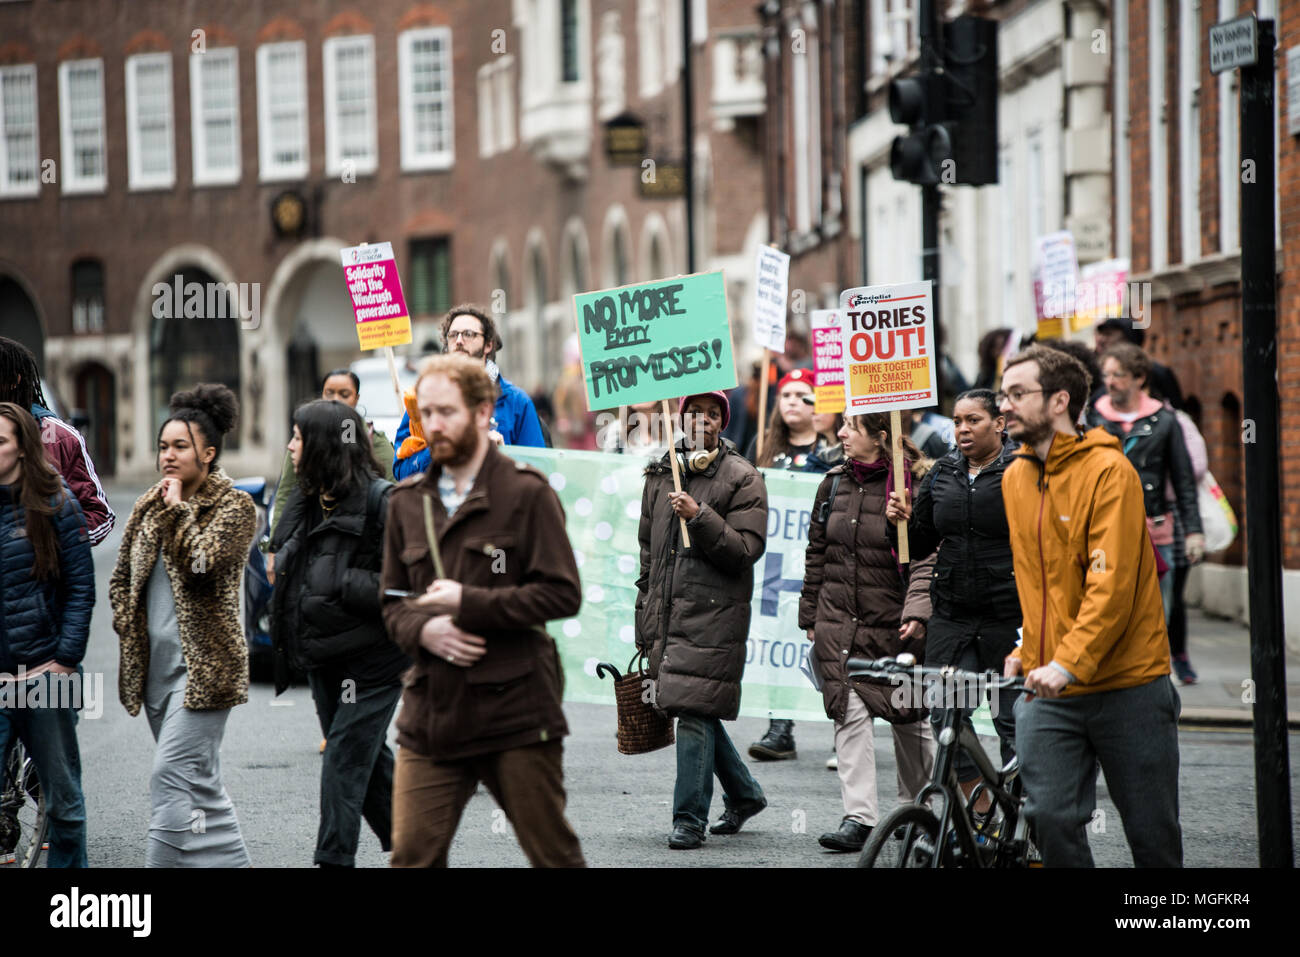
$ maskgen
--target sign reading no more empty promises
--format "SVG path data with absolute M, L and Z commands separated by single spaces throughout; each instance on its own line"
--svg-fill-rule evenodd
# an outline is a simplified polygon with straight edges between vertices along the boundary
M 1209 30 L 1209 52 L 1211 73 L 1216 74 L 1240 67 L 1256 65 L 1258 58 L 1258 37 L 1256 16 L 1252 13 L 1213 25 Z

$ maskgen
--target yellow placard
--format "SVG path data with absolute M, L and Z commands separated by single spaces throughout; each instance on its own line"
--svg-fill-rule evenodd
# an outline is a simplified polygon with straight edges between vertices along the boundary
M 845 408 L 845 393 L 843 385 L 814 387 L 814 393 L 815 403 L 814 412 L 818 414 L 835 413 L 842 413 Z
M 406 315 L 389 319 L 360 322 L 356 326 L 361 350 L 365 350 L 404 345 L 413 341 L 410 318 Z

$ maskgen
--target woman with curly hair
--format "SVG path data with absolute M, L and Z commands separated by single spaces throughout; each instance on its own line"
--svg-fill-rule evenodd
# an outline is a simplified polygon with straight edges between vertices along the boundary
M 110 585 L 114 629 L 120 637 L 121 659 L 119 690 L 122 703 L 133 717 L 143 706 L 157 744 L 150 782 L 151 812 L 145 863 L 149 867 L 251 866 L 233 806 L 221 780 L 219 754 L 230 709 L 248 699 L 248 657 L 239 615 L 239 589 L 244 565 L 255 531 L 256 511 L 250 496 L 236 488 L 218 464 L 224 436 L 233 429 L 239 408 L 234 394 L 224 385 L 206 384 L 171 396 L 171 413 L 158 432 L 158 466 L 164 478 L 137 501 L 126 527 Z

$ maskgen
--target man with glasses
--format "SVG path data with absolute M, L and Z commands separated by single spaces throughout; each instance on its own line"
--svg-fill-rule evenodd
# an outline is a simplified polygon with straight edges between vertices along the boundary
M 549 446 L 530 396 L 503 376 L 494 360 L 504 346 L 492 319 L 485 311 L 471 305 L 460 305 L 449 311 L 443 320 L 441 330 L 445 348 L 448 353 L 460 353 L 481 361 L 498 388 L 493 413 L 490 436 L 498 444 L 540 447 Z M 430 464 L 430 454 L 421 435 L 412 435 L 409 411 L 403 414 L 396 436 L 396 459 L 394 465 L 394 476 L 398 480 L 427 471 Z
M 1002 489 L 1023 618 L 1023 642 L 1006 658 L 1006 675 L 1025 674 L 1026 695 L 1016 703 L 1016 743 L 1027 794 L 1026 815 L 1034 823 L 1045 866 L 1086 867 L 1094 864 L 1085 831 L 1095 809 L 1096 766 L 1100 761 L 1110 796 L 1119 811 L 1135 865 L 1142 867 L 1182 866 L 1181 832 L 1178 817 L 1178 693 L 1168 678 L 1171 661 L 1153 550 L 1148 540 L 1142 483 L 1116 438 L 1099 427 L 1081 433 L 1075 424 L 1088 397 L 1088 375 L 1081 362 L 1065 353 L 1035 345 L 1007 361 L 998 400 L 1010 437 L 1024 444 L 1004 473 Z

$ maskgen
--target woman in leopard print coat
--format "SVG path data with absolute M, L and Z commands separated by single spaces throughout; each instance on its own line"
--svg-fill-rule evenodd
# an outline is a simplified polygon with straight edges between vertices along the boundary
M 124 707 L 134 716 L 144 707 L 157 744 L 150 784 L 152 806 L 146 866 L 248 866 L 249 861 L 232 803 L 221 782 L 218 755 L 230 709 L 248 700 L 248 655 L 239 615 L 241 576 L 255 531 L 256 513 L 250 496 L 239 490 L 216 464 L 224 434 L 233 426 L 238 404 L 226 386 L 203 385 L 172 397 L 172 414 L 159 433 L 159 465 L 164 479 L 138 500 L 127 523 L 110 586 L 114 628 L 120 637 L 119 694 Z

